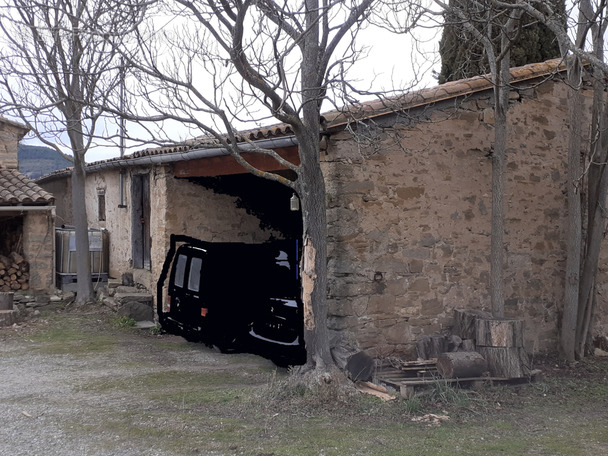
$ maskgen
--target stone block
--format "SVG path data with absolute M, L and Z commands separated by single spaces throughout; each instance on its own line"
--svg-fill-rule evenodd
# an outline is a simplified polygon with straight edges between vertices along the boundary
M 420 273 L 423 272 L 423 261 L 419 259 L 413 259 L 409 261 L 409 271 L 414 274 Z
M 120 316 L 124 316 L 129 317 L 136 321 L 154 321 L 154 311 L 152 306 L 152 302 L 129 301 L 122 304 L 118 309 L 117 314 Z
M 12 325 L 16 323 L 16 317 L 17 313 L 16 310 L 0 310 L 0 327 L 12 326 Z
M 430 291 L 430 287 L 428 278 L 422 277 L 413 280 L 410 284 L 408 291 L 417 292 L 428 292 Z

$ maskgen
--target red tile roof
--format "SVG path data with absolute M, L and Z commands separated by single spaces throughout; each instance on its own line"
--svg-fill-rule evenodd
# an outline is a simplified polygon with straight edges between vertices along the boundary
M 31 180 L 17 170 L 0 168 L 0 206 L 31 205 L 49 205 L 53 203 L 54 199 L 52 195 L 44 190 Z
M 348 106 L 341 110 L 336 110 L 323 115 L 327 121 L 329 129 L 345 125 L 349 122 L 355 120 L 363 120 L 418 107 L 458 97 L 471 95 L 475 93 L 492 89 L 493 85 L 489 74 L 445 83 L 437 86 L 403 94 L 403 95 L 366 102 L 353 106 Z M 565 70 L 565 64 L 562 59 L 554 59 L 543 62 L 531 64 L 510 69 L 511 84 L 537 78 L 548 77 Z

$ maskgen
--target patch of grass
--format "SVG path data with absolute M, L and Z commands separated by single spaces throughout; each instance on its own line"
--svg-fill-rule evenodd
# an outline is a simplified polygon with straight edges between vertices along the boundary
M 113 323 L 116 327 L 121 328 L 132 328 L 136 326 L 137 322 L 133 318 L 126 316 L 120 316 L 115 319 Z
M 149 329 L 149 331 L 150 335 L 154 336 L 158 336 L 162 334 L 163 333 L 161 325 L 158 322 L 157 324 Z
M 76 328 L 56 326 L 52 325 L 31 335 L 30 339 L 38 344 L 35 350 L 47 354 L 61 354 L 84 355 L 113 350 L 118 345 L 115 339 L 112 335 L 101 332 L 95 333 L 86 332 Z

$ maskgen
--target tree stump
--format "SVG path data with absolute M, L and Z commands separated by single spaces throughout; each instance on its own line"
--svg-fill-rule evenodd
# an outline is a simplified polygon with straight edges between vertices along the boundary
M 487 312 L 478 310 L 474 310 L 456 309 L 454 312 L 454 325 L 452 333 L 458 336 L 462 339 L 476 339 L 476 323 L 479 318 L 491 318 L 491 314 Z
M 523 347 L 523 323 L 521 320 L 502 318 L 490 318 L 486 319 L 478 319 L 476 323 L 476 340 L 477 346 L 492 347 Z
M 10 292 L 0 292 L 0 310 L 13 310 L 13 299 L 14 293 Z
M 467 352 L 461 351 L 459 352 L 450 352 L 441 354 L 438 359 L 437 364 L 437 371 L 445 378 L 464 378 L 479 377 L 483 375 L 488 369 L 486 361 L 480 353 L 474 352 Z
M 506 378 L 508 379 L 529 377 L 531 370 L 528 357 L 523 347 L 477 347 L 478 352 L 486 359 L 489 371 L 493 377 Z
M 476 325 L 476 333 L 477 351 L 486 359 L 489 371 L 493 377 L 508 378 L 521 378 L 528 377 L 531 371 L 528 357 L 523 346 L 523 324 L 521 320 L 502 318 L 488 318 L 486 319 L 478 319 Z

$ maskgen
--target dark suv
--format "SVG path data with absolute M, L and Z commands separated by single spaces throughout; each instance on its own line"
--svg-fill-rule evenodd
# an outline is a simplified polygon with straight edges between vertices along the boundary
M 243 351 L 262 355 L 281 365 L 302 364 L 307 360 L 303 338 L 303 324 L 300 282 L 298 264 L 299 253 L 297 241 L 274 241 L 262 244 L 228 243 L 210 243 L 186 236 L 172 235 L 170 246 L 157 287 L 157 301 L 159 320 L 164 330 L 190 340 L 217 346 L 223 351 Z M 162 292 L 168 276 L 166 297 Z

